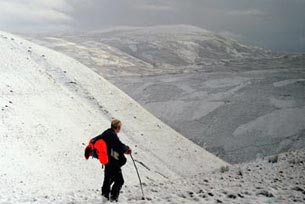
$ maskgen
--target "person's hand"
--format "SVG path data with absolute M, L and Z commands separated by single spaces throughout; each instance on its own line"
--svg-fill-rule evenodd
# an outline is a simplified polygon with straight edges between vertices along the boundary
M 125 154 L 131 154 L 132 152 L 132 150 L 130 149 L 128 149 Z

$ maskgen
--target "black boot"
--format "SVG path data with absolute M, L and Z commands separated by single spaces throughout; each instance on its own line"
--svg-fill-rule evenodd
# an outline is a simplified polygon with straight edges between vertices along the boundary
M 105 200 L 109 200 L 109 193 L 107 194 L 103 192 L 103 189 L 101 194 Z
M 105 200 L 109 200 L 109 195 L 102 194 L 102 195 Z
M 111 194 L 110 201 L 111 202 L 118 202 L 118 196 L 112 195 Z

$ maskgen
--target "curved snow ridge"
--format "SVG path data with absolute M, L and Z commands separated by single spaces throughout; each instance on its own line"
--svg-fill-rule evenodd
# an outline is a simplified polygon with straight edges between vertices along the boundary
M 108 128 L 112 117 L 121 119 L 123 123 L 123 131 L 120 135 L 121 140 L 132 147 L 143 181 L 147 182 L 162 181 L 213 170 L 225 165 L 225 162 L 196 145 L 166 125 L 143 108 L 131 98 L 87 67 L 72 58 L 4 32 L 0 32 L 0 60 L 1 64 L 0 87 L 0 109 L 1 113 L 0 124 L 0 145 L 3 149 L 0 154 L 0 175 L 1 179 L 0 188 L 0 201 L 19 202 L 21 198 L 25 200 L 38 196 L 95 188 L 101 185 L 103 176 L 100 164 L 95 160 L 85 161 L 83 157 L 83 149 L 90 138 Z M 129 161 L 123 169 L 127 184 L 138 184 L 133 164 Z
M 211 34 L 212 32 L 202 28 L 190 25 L 182 24 L 179 24 L 175 25 L 159 25 L 142 27 L 130 26 L 119 26 L 111 28 L 100 30 L 90 32 L 90 34 L 101 33 L 107 33 L 118 32 L 118 31 L 122 32 L 126 32 L 130 33 L 139 32 L 139 31 L 143 34 L 153 34 L 157 33 L 157 34 L 161 33 L 165 34 L 172 33 L 178 34 L 183 33 L 183 34 L 188 33 L 192 34 L 197 32 L 200 33 L 204 33 Z

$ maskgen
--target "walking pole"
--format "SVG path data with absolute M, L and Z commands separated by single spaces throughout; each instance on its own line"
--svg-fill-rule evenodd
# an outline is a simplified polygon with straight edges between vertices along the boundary
M 138 169 L 135 163 L 135 159 L 134 161 L 133 157 L 131 153 L 130 156 L 132 160 L 137 173 L 137 174 L 140 184 L 142 195 L 142 200 L 145 200 L 145 198 L 143 189 L 141 179 L 139 174 Z

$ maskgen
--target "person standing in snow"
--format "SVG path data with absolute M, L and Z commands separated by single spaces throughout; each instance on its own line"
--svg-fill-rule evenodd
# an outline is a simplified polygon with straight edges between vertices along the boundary
M 111 123 L 111 128 L 110 128 L 103 132 L 101 136 L 107 145 L 107 152 L 109 157 L 109 161 L 105 166 L 104 176 L 104 180 L 102 188 L 102 195 L 108 200 L 114 201 L 118 201 L 119 194 L 122 187 L 124 183 L 124 180 L 121 168 L 125 164 L 127 160 L 124 154 L 131 154 L 131 149 L 126 145 L 121 142 L 117 135 L 120 131 L 122 127 L 122 124 L 120 120 L 114 119 Z

